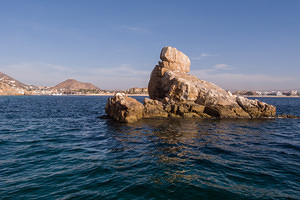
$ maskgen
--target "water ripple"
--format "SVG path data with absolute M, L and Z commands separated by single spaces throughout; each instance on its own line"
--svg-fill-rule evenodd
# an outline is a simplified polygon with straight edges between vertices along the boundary
M 300 120 L 289 119 L 269 120 L 159 120 L 146 120 L 133 124 L 124 124 L 97 118 L 102 115 L 107 97 L 0 97 L 0 107 L 2 111 L 0 115 L 0 199 L 300 199 Z M 279 113 L 288 112 L 295 115 L 300 115 L 300 99 L 290 99 L 271 98 L 262 100 L 278 106 Z

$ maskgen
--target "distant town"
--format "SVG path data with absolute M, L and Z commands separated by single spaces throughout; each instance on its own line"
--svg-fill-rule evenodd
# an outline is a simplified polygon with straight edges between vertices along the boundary
M 270 91 L 236 91 L 232 93 L 236 95 L 247 96 L 258 96 L 265 97 L 269 96 L 273 97 L 276 96 L 280 97 L 287 96 L 295 97 L 300 96 L 300 92 L 297 90 L 274 90 Z
M 0 95 L 51 95 L 55 96 L 66 95 L 112 95 L 118 92 L 125 93 L 129 95 L 141 95 L 148 96 L 148 88 L 132 88 L 125 90 L 105 90 L 101 89 L 90 83 L 86 83 L 78 81 L 73 79 L 69 79 L 62 82 L 53 87 L 41 86 L 27 85 L 5 74 L 0 72 Z
M 78 81 L 73 79 L 69 79 L 62 82 L 53 87 L 41 86 L 27 85 L 18 81 L 11 77 L 5 74 L 0 72 L 0 95 L 51 95 L 55 96 L 66 95 L 112 95 L 116 93 L 121 92 L 130 95 L 135 95 L 148 96 L 148 88 L 132 88 L 125 90 L 105 90 L 101 89 L 90 83 L 86 83 Z M 248 91 L 245 90 L 241 91 L 229 91 L 235 95 L 259 97 L 300 97 L 300 94 L 299 90 L 283 90 L 261 91 Z

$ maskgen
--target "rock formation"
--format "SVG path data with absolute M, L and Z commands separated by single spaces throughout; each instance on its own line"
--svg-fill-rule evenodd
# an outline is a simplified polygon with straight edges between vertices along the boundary
M 115 120 L 122 122 L 126 122 L 128 123 L 137 121 L 142 118 L 143 118 L 144 110 L 144 106 L 134 98 L 128 97 L 123 93 L 118 93 L 113 97 L 108 99 L 108 101 L 106 105 L 105 110 L 108 115 Z
M 227 118 L 273 118 L 276 114 L 276 107 L 256 100 L 252 100 L 239 96 L 233 95 L 216 85 L 207 81 L 201 80 L 194 76 L 189 74 L 190 68 L 190 59 L 184 54 L 175 48 L 169 47 L 164 47 L 161 52 L 160 56 L 161 60 L 155 67 L 152 72 L 148 86 L 148 90 L 150 99 L 146 98 L 143 105 L 137 101 L 122 94 L 118 94 L 108 100 L 106 107 L 106 113 L 111 117 L 116 120 L 124 122 L 134 122 L 142 118 L 166 118 L 170 117 L 183 118 L 216 118 L 220 119 Z

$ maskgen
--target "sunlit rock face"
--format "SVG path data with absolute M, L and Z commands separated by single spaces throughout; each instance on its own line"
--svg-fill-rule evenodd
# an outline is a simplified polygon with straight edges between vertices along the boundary
M 233 95 L 215 84 L 200 79 L 187 73 L 190 71 L 190 59 L 186 55 L 175 48 L 171 47 L 164 47 L 161 52 L 160 56 L 160 60 L 151 73 L 148 89 L 150 99 L 145 99 L 144 104 L 137 104 L 132 98 L 126 97 L 122 97 L 128 103 L 121 103 L 123 100 L 116 96 L 108 100 L 107 109 L 107 114 L 113 118 L 119 121 L 131 122 L 136 121 L 142 118 L 166 118 L 170 117 L 181 118 L 217 118 L 221 119 L 226 118 L 271 118 L 276 116 L 276 107 L 256 100 L 252 100 L 242 97 Z M 123 105 L 124 112 L 119 110 L 122 110 L 119 105 Z M 131 119 L 126 121 L 126 118 Z
M 144 108 L 143 104 L 142 104 L 135 99 L 133 98 L 128 97 L 123 93 L 117 93 L 112 97 L 108 99 L 105 109 L 106 113 L 113 119 L 117 121 L 129 123 L 135 122 L 139 120 L 143 117 L 143 112 Z
M 161 51 L 160 57 L 161 61 L 160 64 L 164 67 L 169 69 L 173 71 L 179 71 L 188 73 L 190 70 L 190 65 L 191 63 L 189 57 L 175 48 L 171 47 L 167 46 L 169 47 L 164 47 Z

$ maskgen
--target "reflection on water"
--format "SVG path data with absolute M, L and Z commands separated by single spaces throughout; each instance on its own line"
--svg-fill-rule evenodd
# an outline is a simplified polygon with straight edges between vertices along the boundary
M 121 124 L 114 122 L 108 122 L 111 129 L 114 129 L 113 136 L 117 144 L 117 148 L 122 148 L 123 151 L 134 151 L 138 156 L 141 152 L 139 159 L 148 159 L 152 161 L 151 165 L 159 169 L 159 172 L 153 173 L 151 181 L 158 185 L 182 183 L 195 185 L 199 187 L 229 190 L 240 195 L 246 195 L 250 193 L 259 197 L 267 194 L 270 196 L 275 195 L 286 196 L 280 192 L 282 191 L 265 188 L 265 181 L 275 184 L 281 184 L 280 175 L 273 171 L 273 166 L 269 166 L 265 161 L 271 161 L 276 154 L 267 144 L 274 142 L 271 137 L 275 129 L 268 128 L 274 124 L 274 120 L 180 120 L 145 120 L 132 124 Z M 121 158 L 120 162 L 132 162 Z M 258 168 L 261 163 L 265 169 Z M 285 163 L 279 162 L 280 166 Z M 262 177 L 266 179 L 261 180 Z

